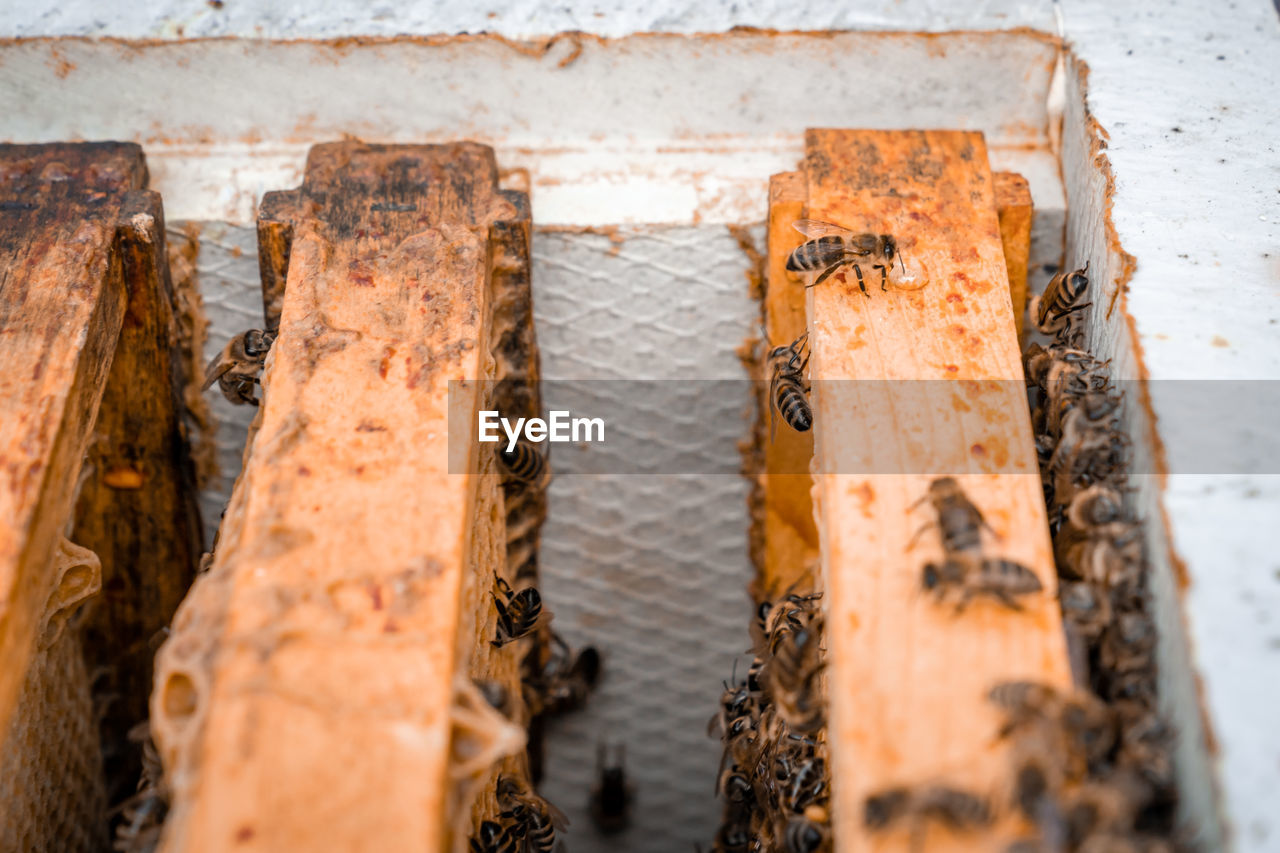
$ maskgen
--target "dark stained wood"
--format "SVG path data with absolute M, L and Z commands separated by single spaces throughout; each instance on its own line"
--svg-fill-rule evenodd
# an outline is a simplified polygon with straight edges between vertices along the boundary
M 299 215 L 298 204 L 299 193 L 295 190 L 269 192 L 265 194 L 259 208 L 258 227 L 258 243 L 259 265 L 264 307 L 265 329 L 278 330 L 283 304 L 284 292 L 293 233 L 293 221 Z
M 50 558 L 71 513 L 77 479 L 91 436 L 129 298 L 116 241 L 117 224 L 128 194 L 145 186 L 147 174 L 140 147 L 130 144 L 96 143 L 71 145 L 0 145 L 0 644 L 0 731 L 5 733 L 29 662 L 52 582 Z
M 97 685 L 99 692 L 112 697 L 103 716 L 103 749 L 110 802 L 118 802 L 132 793 L 141 767 L 140 745 L 127 741 L 128 730 L 148 716 L 155 638 L 169 622 L 194 577 L 202 548 L 195 478 L 182 417 L 183 390 L 185 386 L 166 251 L 163 211 L 158 193 L 137 190 L 126 196 L 116 220 L 115 245 L 128 291 L 128 302 L 88 458 L 90 476 L 84 481 L 76 510 L 75 542 L 96 552 L 102 561 L 103 587 L 85 623 L 85 651 L 90 670 L 105 673 Z

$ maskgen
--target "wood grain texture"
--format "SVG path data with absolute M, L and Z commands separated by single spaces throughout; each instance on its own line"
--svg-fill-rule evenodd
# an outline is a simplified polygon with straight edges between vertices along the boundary
M 456 437 L 459 468 L 450 469 L 449 409 L 472 426 L 494 364 L 490 348 L 490 226 L 517 218 L 516 206 L 499 192 L 492 150 L 481 145 L 387 146 L 341 143 L 313 147 L 295 210 L 278 338 L 267 360 L 257 431 L 224 521 L 213 565 L 184 602 L 158 660 L 152 722 L 175 796 L 164 843 L 166 850 L 446 850 L 450 711 L 462 632 L 471 643 L 476 627 L 462 623 L 460 599 L 484 597 L 484 585 L 464 593 L 468 578 L 502 564 L 501 499 L 489 454 L 477 454 L 475 441 Z
M 808 292 L 815 416 L 815 500 L 828 614 L 829 701 L 835 835 L 840 850 L 907 850 L 906 830 L 869 836 L 861 823 L 865 796 L 888 786 L 947 783 L 991 797 L 1004 816 L 989 833 L 962 836 L 932 827 L 923 841 L 929 850 L 998 849 L 1019 829 L 1007 810 L 1009 766 L 1005 745 L 996 739 L 998 719 L 984 694 L 997 681 L 1027 677 L 1065 687 L 1070 682 L 1041 487 L 1035 459 L 991 177 L 982 136 L 971 132 L 892 132 L 813 130 L 806 137 L 808 216 L 858 230 L 894 234 L 910 260 L 926 264 L 931 282 L 919 291 L 859 292 L 851 274 L 840 273 Z M 922 594 L 922 564 L 942 557 L 936 530 L 909 547 L 917 528 L 935 517 L 927 505 L 913 508 L 935 476 L 953 473 L 997 533 L 983 540 L 986 553 L 1019 561 L 1034 570 L 1045 587 L 1018 612 L 978 599 L 960 614 Z
M 103 713 L 102 727 L 109 802 L 118 802 L 133 793 L 141 767 L 141 746 L 127 741 L 128 730 L 147 718 L 154 652 L 153 639 L 168 624 L 195 575 L 202 547 L 194 472 L 182 419 L 183 390 L 186 385 L 175 322 L 173 296 L 166 256 L 163 212 L 159 194 L 138 190 L 125 197 L 116 224 L 116 245 L 129 294 L 120 334 L 87 459 L 89 469 L 76 506 L 74 540 L 98 554 L 102 564 L 102 590 L 85 621 L 85 655 L 90 669 L 108 674 L 96 687 L 114 698 Z
M 1009 278 L 1013 314 L 1020 345 L 1024 340 L 1026 307 L 1028 296 L 1028 271 L 1033 213 L 1032 199 L 1029 184 L 1023 176 L 1010 172 L 997 172 L 993 174 L 995 202 L 997 209 L 1002 246 Z
M 98 143 L 90 144 L 0 146 L 0 425 L 0 641 L 0 732 L 6 732 L 30 660 L 35 637 L 51 588 L 51 557 L 70 516 L 79 472 L 90 441 L 128 302 L 121 256 L 116 247 L 119 217 L 128 194 L 145 186 L 147 172 L 140 147 L 132 144 Z

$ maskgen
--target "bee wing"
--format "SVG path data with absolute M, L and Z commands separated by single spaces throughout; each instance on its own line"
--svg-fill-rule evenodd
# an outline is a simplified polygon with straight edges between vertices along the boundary
M 838 236 L 845 237 L 852 236 L 853 232 L 848 229 L 826 222 L 809 219 L 799 219 L 792 223 L 793 228 L 808 238 L 813 239 L 829 236 Z
M 205 378 L 201 391 L 207 390 L 225 374 L 235 366 L 235 361 L 228 356 L 225 350 L 208 363 L 205 373 Z
M 555 805 L 544 799 L 542 803 L 545 807 L 552 824 L 557 831 L 563 831 L 569 826 L 570 822 L 567 816 L 559 809 Z

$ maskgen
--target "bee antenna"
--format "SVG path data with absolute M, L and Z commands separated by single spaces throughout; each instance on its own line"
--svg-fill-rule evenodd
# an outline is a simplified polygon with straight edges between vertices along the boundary
M 897 254 L 899 259 L 900 267 L 902 270 L 904 277 L 906 276 L 905 264 L 903 260 L 903 254 L 900 249 Z

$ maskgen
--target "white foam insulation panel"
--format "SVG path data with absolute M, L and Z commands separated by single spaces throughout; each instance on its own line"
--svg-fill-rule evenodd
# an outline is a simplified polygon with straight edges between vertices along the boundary
M 1213 14 L 1193 0 L 1121 5 L 1101 0 L 996 0 L 966 4 L 925 0 L 733 0 L 626 2 L 495 0 L 478 4 L 165 0 L 151 4 L 36 0 L 0 8 L 0 138 L 21 142 L 111 138 L 141 141 L 171 224 L 198 223 L 200 284 L 212 326 L 206 354 L 259 317 L 253 213 L 263 191 L 297 186 L 308 145 L 350 134 L 374 141 L 426 142 L 468 137 L 494 144 L 509 183 L 533 194 L 535 303 L 547 379 L 742 378 L 734 350 L 754 328 L 743 257 L 723 225 L 763 221 L 768 175 L 796 167 L 805 126 L 980 128 L 987 134 L 994 166 L 1027 175 L 1036 205 L 1031 285 L 1044 285 L 1044 266 L 1088 256 L 1106 293 L 1124 287 L 1117 311 L 1095 315 L 1095 343 L 1125 377 L 1148 377 L 1150 416 L 1134 420 L 1139 432 L 1155 422 L 1169 475 L 1144 477 L 1139 499 L 1153 537 L 1162 620 L 1165 701 L 1178 723 L 1186 822 L 1211 849 L 1276 850 L 1280 840 L 1273 793 L 1280 788 L 1280 729 L 1272 721 L 1280 687 L 1280 566 L 1269 530 L 1280 513 L 1274 418 L 1249 435 L 1240 471 L 1196 468 L 1206 426 L 1177 418 L 1174 379 L 1280 379 L 1279 165 L 1273 128 L 1280 124 L 1280 24 L 1267 0 L 1223 3 Z M 544 547 L 545 592 L 560 631 L 573 642 L 599 642 L 610 672 L 589 711 L 553 726 L 546 793 L 572 816 L 572 850 L 680 851 L 710 837 L 716 744 L 700 736 L 735 653 L 745 649 L 745 483 L 733 476 L 562 476 L 552 484 Z M 593 836 L 583 808 L 598 739 L 624 740 L 639 789 L 637 830 L 606 844 Z M 223 406 L 213 390 L 221 475 L 201 500 L 211 530 L 235 473 L 250 411 Z M 708 412 L 691 453 L 700 465 L 736 457 L 744 400 L 693 401 Z M 581 383 L 580 391 L 607 407 L 608 382 Z M 1054 73 L 1060 35 L 1074 58 Z M 1147 441 L 1149 471 L 1159 472 L 1160 447 Z M 575 386 L 548 384 L 548 405 Z

